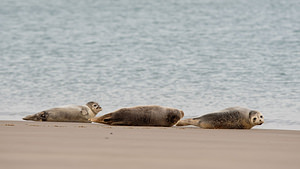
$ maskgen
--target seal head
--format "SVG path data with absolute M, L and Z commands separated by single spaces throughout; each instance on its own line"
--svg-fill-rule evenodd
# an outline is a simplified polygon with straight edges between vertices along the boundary
M 251 110 L 249 113 L 249 118 L 250 122 L 253 126 L 258 125 L 262 125 L 264 122 L 264 118 L 262 114 L 262 113 L 259 112 L 254 110 Z
M 86 104 L 92 111 L 95 115 L 99 113 L 101 110 L 102 112 L 102 107 L 100 107 L 100 105 L 96 102 L 93 101 L 89 102 Z

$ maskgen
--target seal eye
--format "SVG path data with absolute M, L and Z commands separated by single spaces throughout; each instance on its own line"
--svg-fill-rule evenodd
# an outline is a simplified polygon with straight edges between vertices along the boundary
M 95 104 L 92 106 L 97 107 L 99 106 Z
M 263 116 L 260 116 L 260 118 L 263 118 Z
M 255 122 L 257 118 L 255 118 L 257 117 L 253 118 L 254 123 Z

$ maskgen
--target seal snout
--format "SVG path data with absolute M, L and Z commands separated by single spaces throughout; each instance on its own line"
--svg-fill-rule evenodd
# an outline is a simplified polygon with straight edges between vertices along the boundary
M 102 111 L 102 107 L 100 106 L 99 106 L 95 109 L 99 109 L 97 110 Z
M 260 112 L 259 119 L 259 124 L 257 125 L 262 125 L 264 122 L 264 118 L 262 114 Z
M 100 105 L 96 104 L 92 105 L 95 106 L 93 107 L 101 111 L 102 109 L 102 107 Z

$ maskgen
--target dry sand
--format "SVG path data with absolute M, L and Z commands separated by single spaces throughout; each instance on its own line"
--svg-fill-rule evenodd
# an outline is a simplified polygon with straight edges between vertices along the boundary
M 65 168 L 80 169 L 78 168 L 128 169 L 135 169 L 188 168 L 201 168 L 205 169 L 216 168 L 236 168 L 251 169 L 255 168 L 290 169 L 300 167 L 300 131 L 268 130 L 257 129 L 245 130 L 208 130 L 191 127 L 173 127 L 169 128 L 153 127 L 130 127 L 108 126 L 100 124 L 70 123 L 42 122 L 8 121 L 0 121 L 0 132 L 1 136 L 0 147 L 0 166 L 4 169 L 14 168 L 31 169 L 37 168 L 42 169 L 47 168 L 52 169 Z

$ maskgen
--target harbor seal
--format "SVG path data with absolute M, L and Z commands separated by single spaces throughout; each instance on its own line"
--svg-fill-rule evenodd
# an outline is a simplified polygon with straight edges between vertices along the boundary
M 116 125 L 137 126 L 153 126 L 170 127 L 177 123 L 184 115 L 183 111 L 177 109 L 164 107 L 160 106 L 154 106 L 156 105 L 152 106 L 140 106 L 128 108 L 123 108 L 99 117 L 93 118 L 90 120 L 93 122 L 101 123 L 111 125 Z
M 260 125 L 264 123 L 264 119 L 263 115 L 259 112 L 257 111 L 239 107 L 231 107 L 225 109 L 218 112 L 207 114 L 200 117 L 182 120 L 178 122 L 176 126 L 180 126 L 193 125 L 206 129 L 250 129 L 256 125 Z
M 83 122 L 90 123 L 89 119 L 95 117 L 97 113 L 101 111 L 102 109 L 99 105 L 98 103 L 92 101 L 90 102 L 89 102 L 85 105 L 70 105 L 54 108 L 49 109 L 32 115 L 29 115 L 23 118 L 23 120 L 42 121 L 63 122 Z

